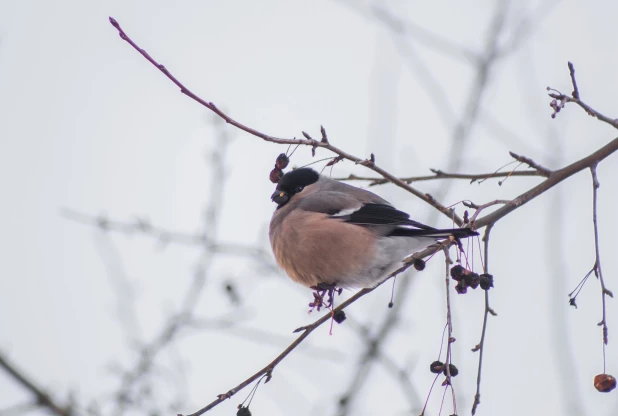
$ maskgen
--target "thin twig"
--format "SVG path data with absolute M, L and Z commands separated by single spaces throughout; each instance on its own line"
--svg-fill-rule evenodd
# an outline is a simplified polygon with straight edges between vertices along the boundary
M 531 159 L 525 156 L 519 155 L 513 152 L 508 153 L 515 159 L 521 162 L 526 164 L 537 171 L 541 175 L 547 177 L 551 176 L 553 171 L 535 162 Z M 514 173 L 509 176 L 514 176 Z
M 454 388 L 450 369 L 452 358 L 452 345 L 455 341 L 455 338 L 453 337 L 452 318 L 450 296 L 450 280 L 449 267 L 452 262 L 449 256 L 447 247 L 443 249 L 445 256 L 445 276 L 446 302 L 447 316 L 446 314 L 447 322 L 447 346 L 446 357 L 444 367 L 446 371 L 446 384 L 445 389 L 451 388 L 453 403 L 453 413 L 457 415 L 457 408 Z
M 572 97 L 576 99 L 580 99 L 579 89 L 578 88 L 575 76 L 575 70 L 574 65 L 570 62 L 568 62 L 568 66 L 571 80 L 573 88 Z
M 566 179 L 579 172 L 603 160 L 618 150 L 618 138 L 616 138 L 596 151 L 585 157 L 561 169 L 557 170 L 548 178 L 544 181 L 513 199 L 502 207 L 491 213 L 479 219 L 474 223 L 477 230 L 497 221 L 518 208 L 529 202 Z
M 489 306 L 489 290 L 484 290 L 485 304 L 482 331 L 480 341 L 472 350 L 474 352 L 478 351 L 479 355 L 476 391 L 472 408 L 472 416 L 476 413 L 477 408 L 480 403 L 480 390 L 482 371 L 483 357 L 485 344 L 485 340 L 488 318 L 489 314 L 496 316 L 495 311 Z M 490 224 L 486 227 L 483 239 L 484 243 L 484 273 L 489 273 L 489 256 L 488 258 L 489 250 L 489 239 L 491 230 L 494 224 Z
M 447 216 L 456 224 L 461 226 L 464 221 L 451 209 L 447 208 L 430 195 L 417 190 L 375 164 L 347 153 L 327 143 L 306 139 L 283 139 L 267 135 L 240 123 L 228 116 L 220 110 L 211 102 L 207 102 L 200 98 L 190 91 L 182 84 L 162 65 L 157 63 L 150 55 L 131 40 L 121 28 L 117 21 L 110 17 L 110 22 L 118 31 L 121 38 L 126 41 L 152 64 L 162 72 L 175 84 L 180 88 L 182 93 L 193 99 L 216 114 L 228 123 L 242 130 L 266 141 L 281 144 L 295 144 L 309 146 L 313 148 L 321 147 L 329 150 L 348 160 L 364 165 L 378 173 L 396 185 L 406 190 L 435 208 L 440 212 Z M 618 150 L 618 137 L 592 154 L 564 168 L 554 172 L 548 179 L 514 199 L 510 203 L 477 221 L 476 226 L 480 228 L 496 221 L 538 196 L 565 179 L 601 160 Z M 578 99 L 551 92 L 549 96 L 555 98 L 562 98 L 569 102 L 575 102 L 589 114 L 604 122 L 609 124 L 618 129 L 618 119 L 612 119 L 596 111 Z M 483 66 L 485 73 L 488 68 Z
M 477 205 L 473 203 L 467 201 L 463 201 L 463 205 L 475 209 L 475 213 L 470 217 L 469 222 L 470 224 L 474 225 L 476 219 L 481 212 L 485 209 L 492 206 L 502 204 L 502 205 L 507 204 L 511 202 L 510 200 L 494 200 L 481 205 Z
M 180 88 L 180 92 L 199 103 L 219 116 L 227 123 L 250 134 L 269 142 L 280 144 L 288 144 L 309 146 L 313 149 L 320 147 L 328 150 L 342 157 L 355 163 L 365 166 L 374 171 L 398 186 L 404 189 L 435 208 L 457 224 L 462 224 L 462 219 L 457 216 L 453 210 L 447 208 L 430 195 L 422 192 L 405 183 L 392 174 L 381 168 L 376 165 L 374 160 L 358 158 L 332 145 L 327 141 L 320 141 L 308 138 L 304 139 L 287 139 L 271 136 L 244 125 L 233 119 L 217 107 L 214 103 L 206 101 L 199 97 L 182 84 L 179 80 L 170 73 L 164 65 L 160 64 L 151 57 L 145 50 L 140 47 L 126 34 L 117 21 L 113 18 L 109 16 L 109 21 L 118 31 L 120 37 L 128 43 L 146 59 L 157 68 L 169 79 Z
M 57 403 L 55 400 L 33 381 L 27 377 L 24 373 L 11 363 L 0 352 L 0 367 L 2 368 L 19 384 L 31 393 L 34 397 L 36 405 L 45 408 L 54 414 L 60 416 L 72 416 L 74 413 L 70 406 L 63 406 Z
M 574 90 L 571 96 L 565 95 L 554 89 L 549 87 L 547 88 L 549 92 L 548 95 L 552 98 L 561 102 L 560 106 L 557 109 L 556 103 L 552 102 L 552 106 L 554 109 L 554 113 L 551 117 L 555 117 L 556 113 L 563 107 L 565 103 L 571 102 L 576 104 L 585 110 L 587 114 L 614 127 L 614 128 L 618 129 L 618 119 L 613 119 L 602 114 L 585 103 L 580 99 L 580 95 L 575 78 L 575 72 L 574 65 L 568 61 L 568 65 L 571 79 Z
M 606 372 L 606 346 L 608 343 L 608 328 L 606 314 L 606 296 L 613 297 L 613 293 L 606 288 L 602 271 L 600 256 L 598 222 L 597 216 L 598 204 L 598 189 L 600 186 L 597 175 L 596 169 L 597 165 L 595 164 L 590 167 L 593 185 L 593 223 L 595 247 L 595 264 L 594 269 L 601 286 L 602 306 L 602 319 L 598 325 L 602 327 L 603 341 L 603 372 Z
M 510 172 L 497 172 L 478 174 L 452 173 L 444 172 L 438 169 L 429 169 L 435 174 L 433 175 L 406 177 L 398 178 L 405 183 L 411 183 L 415 182 L 445 179 L 461 179 L 470 180 L 472 184 L 474 181 L 496 178 L 500 178 L 508 176 L 515 176 L 528 177 L 543 176 L 547 177 L 549 176 L 537 170 L 530 170 Z M 387 179 L 372 177 L 365 177 L 351 174 L 347 177 L 333 178 L 333 179 L 341 181 L 368 181 L 370 186 L 379 185 L 389 183 Z

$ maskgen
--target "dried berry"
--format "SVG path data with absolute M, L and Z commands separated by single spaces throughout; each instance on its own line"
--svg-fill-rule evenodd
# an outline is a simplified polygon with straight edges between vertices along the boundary
M 430 371 L 435 374 L 441 374 L 444 369 L 444 363 L 443 363 L 440 361 L 435 361 L 430 364 Z
M 333 317 L 334 321 L 340 324 L 346 319 L 346 315 L 344 311 L 343 310 L 339 310 L 335 312 L 334 311 Z
M 426 266 L 426 262 L 422 259 L 415 259 L 413 263 L 414 268 L 419 271 L 420 271 L 424 270 Z
M 460 281 L 464 278 L 464 274 L 466 270 L 460 265 L 455 265 L 457 266 L 452 267 L 450 271 L 450 274 L 454 281 Z
M 283 153 L 281 153 L 276 159 L 275 167 L 281 170 L 285 169 L 287 167 L 289 163 L 289 159 L 287 155 Z
M 459 281 L 455 287 L 455 289 L 458 294 L 463 294 L 467 293 L 467 289 L 468 287 L 465 281 L 461 280 L 463 281 Z
M 248 407 L 244 407 L 241 405 L 240 407 L 239 405 L 239 410 L 238 410 L 236 415 L 239 416 L 251 416 L 251 413 Z
M 452 364 L 449 364 L 448 369 L 449 367 L 450 376 L 453 377 L 457 376 L 459 372 L 456 366 Z M 442 373 L 446 376 L 447 375 L 447 371 L 445 367 Z
M 467 274 L 466 274 L 464 278 L 465 281 L 467 285 L 473 289 L 476 289 L 479 285 L 480 281 L 480 277 L 477 273 L 471 272 Z
M 490 274 L 485 273 L 480 275 L 480 287 L 484 290 L 489 290 L 489 288 L 494 287 L 493 280 L 493 276 Z
M 599 374 L 594 377 L 594 387 L 600 392 L 605 392 L 603 393 L 609 392 L 616 388 L 617 383 L 616 378 L 608 374 Z
M 283 172 L 279 169 L 276 167 L 270 172 L 269 176 L 269 180 L 270 179 L 272 183 L 278 183 L 283 175 Z

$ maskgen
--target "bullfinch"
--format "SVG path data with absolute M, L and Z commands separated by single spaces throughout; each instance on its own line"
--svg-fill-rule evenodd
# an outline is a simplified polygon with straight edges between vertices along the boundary
M 277 205 L 270 223 L 269 234 L 271 246 L 277 262 L 293 280 L 308 287 L 323 285 L 335 285 L 342 288 L 367 288 L 374 287 L 403 265 L 402 261 L 407 256 L 435 244 L 438 240 L 450 237 L 461 238 L 479 235 L 469 228 L 449 229 L 436 229 L 410 219 L 408 214 L 394 208 L 389 202 L 369 191 L 327 178 L 310 168 L 300 168 L 289 172 L 282 176 L 271 198 Z

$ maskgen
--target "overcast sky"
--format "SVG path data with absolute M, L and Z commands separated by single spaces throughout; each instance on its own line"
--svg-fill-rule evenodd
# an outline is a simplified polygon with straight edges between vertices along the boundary
M 217 201 L 216 235 L 221 241 L 268 248 L 266 227 L 274 207 L 269 198 L 274 186 L 266 179 L 276 156 L 285 149 L 219 123 L 118 37 L 107 16 L 114 16 L 129 35 L 195 92 L 246 125 L 277 137 L 300 137 L 303 130 L 317 137 L 323 124 L 333 144 L 361 158 L 373 153 L 381 166 L 398 175 L 426 175 L 431 167 L 449 170 L 452 137 L 475 88 L 475 73 L 470 56 L 482 53 L 498 2 L 336 1 L 76 1 L 0 1 L 0 219 L 0 351 L 62 402 L 71 391 L 82 406 L 94 402 L 111 415 L 110 395 L 119 387 L 118 371 L 133 367 L 137 356 L 128 341 L 149 342 L 160 332 L 166 316 L 178 310 L 202 257 L 198 247 L 170 244 L 164 249 L 149 236 L 107 235 L 62 215 L 65 209 L 129 222 L 140 216 L 163 228 L 191 233 L 216 227 L 201 220 L 218 183 L 226 178 L 224 191 Z M 491 270 L 497 279 L 490 301 L 500 316 L 490 319 L 479 415 L 614 415 L 618 406 L 615 392 L 603 395 L 594 390 L 591 379 L 602 370 L 600 288 L 592 277 L 578 299 L 578 310 L 568 306 L 568 294 L 594 264 L 590 174 L 584 171 L 502 220 L 492 231 Z M 559 168 L 590 153 L 617 136 L 614 131 L 570 104 L 552 121 L 546 85 L 571 93 L 567 61 L 575 62 L 582 99 L 606 115 L 617 118 L 618 3 L 610 0 L 568 1 L 511 1 L 497 48 L 512 45 L 492 66 L 476 120 L 455 160 L 461 172 L 488 173 L 511 161 L 508 151 L 523 154 L 550 168 Z M 163 368 L 155 384 L 162 404 L 179 399 L 165 414 L 192 413 L 266 364 L 294 339 L 291 331 L 318 318 L 305 312 L 312 294 L 249 258 L 226 255 L 211 263 L 196 314 L 207 319 L 233 315 L 242 326 L 272 334 L 254 341 L 243 332 L 206 329 L 182 337 L 162 354 Z M 272 382 L 260 388 L 251 408 L 254 415 L 336 415 L 337 400 L 349 385 L 364 344 L 354 326 L 364 325 L 371 334 L 387 316 L 391 285 L 387 284 L 349 309 L 350 322 L 337 327 L 332 337 L 325 326 L 310 336 L 310 347 L 295 352 L 276 370 Z M 356 415 L 419 414 L 433 377 L 426 369 L 437 355 L 445 316 L 442 260 L 436 257 L 425 272 L 417 275 L 395 335 L 385 345 L 386 354 L 409 376 L 421 402 L 400 390 L 398 382 L 379 363 L 352 406 Z M 456 384 L 459 413 L 468 415 L 475 389 L 477 356 L 469 351 L 479 340 L 483 306 L 482 292 L 454 297 Z M 618 261 L 615 252 L 618 159 L 615 154 L 599 165 L 601 246 L 604 271 L 609 289 L 618 290 Z M 467 198 L 477 203 L 512 198 L 540 181 L 534 178 L 511 178 L 500 187 L 495 180 L 477 184 L 453 182 L 443 201 L 446 206 Z M 442 227 L 450 227 L 448 218 L 436 215 L 423 202 L 390 185 L 371 188 L 417 219 Z M 607 311 L 610 330 L 607 372 L 618 375 L 618 305 L 610 298 Z M 31 396 L 0 370 L 0 411 L 27 401 Z M 332 176 L 372 175 L 371 171 L 347 162 L 335 166 Z M 212 415 L 232 415 L 249 390 L 216 408 Z M 220 288 L 227 281 L 237 286 L 243 307 L 233 306 Z M 299 166 L 313 161 L 309 148 L 296 151 L 291 164 Z M 388 24 L 375 7 L 385 10 L 412 26 Z M 442 389 L 436 387 L 427 414 L 437 416 Z M 212 152 L 224 152 L 225 171 L 213 169 Z M 423 192 L 439 193 L 440 183 L 418 183 Z M 448 399 L 443 414 L 452 414 Z M 316 158 L 330 156 L 319 149 Z

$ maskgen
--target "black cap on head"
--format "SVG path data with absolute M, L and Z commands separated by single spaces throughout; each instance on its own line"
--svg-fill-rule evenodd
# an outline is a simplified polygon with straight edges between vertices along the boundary
M 319 174 L 314 170 L 310 168 L 299 168 L 286 173 L 280 180 L 277 185 L 276 191 L 272 195 L 271 199 L 279 205 L 280 207 L 286 204 L 293 195 L 302 191 L 304 187 L 313 184 L 319 180 Z

